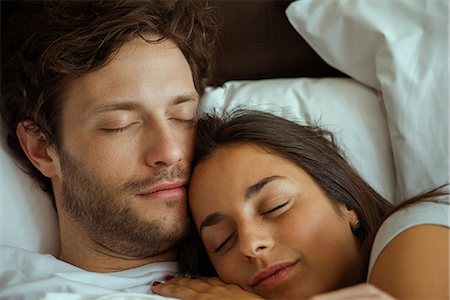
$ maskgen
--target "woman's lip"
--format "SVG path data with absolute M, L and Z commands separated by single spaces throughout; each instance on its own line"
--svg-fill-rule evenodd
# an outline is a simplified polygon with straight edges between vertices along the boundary
M 269 267 L 259 273 L 252 279 L 251 283 L 251 287 L 254 287 L 264 285 L 264 286 L 269 285 L 275 284 L 283 280 L 288 274 L 293 267 L 298 261 L 292 261 L 290 262 L 280 263 Z

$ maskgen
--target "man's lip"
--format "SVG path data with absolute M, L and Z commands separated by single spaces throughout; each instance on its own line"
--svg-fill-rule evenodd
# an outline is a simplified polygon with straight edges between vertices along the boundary
M 276 264 L 269 267 L 258 273 L 251 281 L 251 287 L 254 287 L 258 285 L 267 279 L 281 271 L 289 268 L 295 265 L 298 261 L 292 261 L 288 262 L 285 262 Z
M 185 180 L 182 180 L 178 181 L 169 183 L 165 183 L 154 186 L 147 190 L 137 194 L 143 196 L 155 193 L 161 191 L 175 189 L 182 187 L 183 187 L 186 185 L 186 181 Z

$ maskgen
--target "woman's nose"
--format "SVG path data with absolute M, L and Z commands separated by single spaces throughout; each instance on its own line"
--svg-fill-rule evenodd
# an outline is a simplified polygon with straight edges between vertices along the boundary
M 259 225 L 255 224 L 250 227 L 249 226 L 242 230 L 239 234 L 239 245 L 241 253 L 248 259 L 255 258 L 262 255 L 266 253 L 272 249 L 274 244 L 274 240 L 271 235 L 269 231 L 262 226 L 257 226 Z

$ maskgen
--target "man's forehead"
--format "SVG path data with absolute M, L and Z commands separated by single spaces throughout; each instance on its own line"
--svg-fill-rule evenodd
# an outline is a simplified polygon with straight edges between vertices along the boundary
M 116 103 L 129 102 L 155 101 L 167 105 L 190 101 L 198 101 L 198 95 L 195 89 L 189 65 L 184 56 L 172 41 L 166 40 L 156 43 L 148 43 L 140 37 L 126 43 L 104 67 L 73 80 L 67 87 L 65 95 L 66 100 L 75 98 L 79 102 L 83 103 L 88 106 L 83 109 L 92 109 Z

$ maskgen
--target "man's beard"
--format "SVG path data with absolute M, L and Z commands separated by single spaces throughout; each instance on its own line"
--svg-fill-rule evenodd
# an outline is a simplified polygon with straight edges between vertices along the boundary
M 146 179 L 132 180 L 118 187 L 112 185 L 98 177 L 93 171 L 86 168 L 81 161 L 75 161 L 67 152 L 61 150 L 62 186 L 63 192 L 62 207 L 83 229 L 93 241 L 118 254 L 138 258 L 151 257 L 162 254 L 175 249 L 179 243 L 187 234 L 190 223 L 185 203 L 180 204 L 179 201 L 186 201 L 186 199 L 175 199 L 167 200 L 165 204 L 169 208 L 174 206 L 174 213 L 178 214 L 180 205 L 185 208 L 185 215 L 177 216 L 176 221 L 167 225 L 160 220 L 156 220 L 157 212 L 154 213 L 155 220 L 146 221 L 137 214 L 137 209 L 132 209 L 133 196 L 152 185 L 162 182 L 168 182 L 181 179 L 187 181 L 189 172 L 178 166 L 170 170 L 165 169 L 156 173 L 151 177 Z

